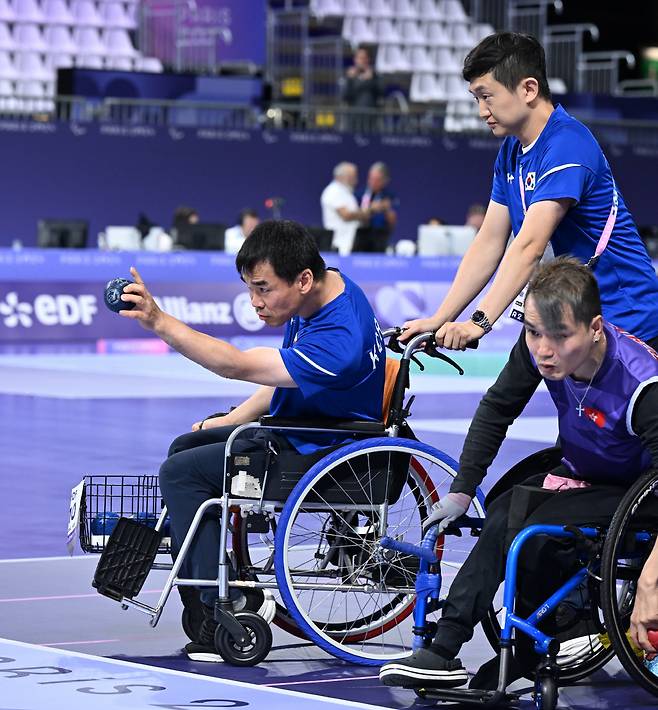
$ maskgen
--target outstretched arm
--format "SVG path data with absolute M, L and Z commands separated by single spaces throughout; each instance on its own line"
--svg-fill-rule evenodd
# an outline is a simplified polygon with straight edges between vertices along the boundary
M 205 368 L 225 378 L 241 380 L 269 386 L 296 387 L 295 383 L 288 372 L 277 349 L 262 347 L 242 351 L 226 342 L 195 330 L 160 309 L 146 287 L 137 269 L 131 266 L 131 273 L 136 282 L 124 288 L 122 300 L 135 303 L 134 309 L 119 311 L 121 316 L 137 320 L 144 328 L 153 332 L 176 351 Z

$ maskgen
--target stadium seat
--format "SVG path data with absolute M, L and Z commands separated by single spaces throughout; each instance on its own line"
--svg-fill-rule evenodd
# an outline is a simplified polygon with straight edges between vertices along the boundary
M 87 56 L 101 55 L 102 56 L 106 54 L 106 47 L 101 38 L 98 29 L 91 27 L 79 27 L 74 30 L 73 39 L 78 48 L 78 52 L 82 55 Z
M 356 16 L 354 17 L 346 17 L 343 26 L 343 37 L 354 45 L 365 43 L 376 43 L 376 35 L 368 19 L 364 17 Z
M 345 0 L 344 11 L 345 18 L 352 17 L 369 17 L 370 15 L 368 4 L 365 0 Z
M 345 11 L 345 6 L 342 0 L 312 0 L 310 6 L 311 12 L 315 15 L 320 17 L 333 16 L 343 16 Z
M 35 52 L 25 52 L 16 55 L 16 69 L 21 80 L 28 83 L 36 81 L 52 81 L 54 78 L 54 73 L 46 67 L 39 54 Z
M 377 71 L 382 74 L 388 73 L 405 72 L 411 71 L 411 64 L 404 48 L 399 45 L 395 45 L 391 44 L 380 47 L 377 54 L 376 65 Z
M 46 67 L 54 71 L 58 69 L 72 68 L 74 65 L 74 54 L 70 53 L 52 53 L 45 56 L 45 63 Z
M 47 45 L 42 36 L 38 26 L 35 24 L 20 24 L 15 26 L 13 35 L 18 50 L 22 52 L 45 52 L 47 49 Z
M 43 7 L 43 11 L 45 22 L 49 25 L 58 25 L 71 26 L 75 24 L 75 20 L 65 0 L 45 0 Z
M 415 20 L 407 19 L 402 22 L 401 31 L 402 42 L 407 46 L 423 45 L 427 44 L 427 40 L 419 23 Z
M 37 0 L 14 0 L 14 4 L 13 6 L 15 17 L 15 21 L 21 23 L 31 23 L 42 24 L 44 21 L 44 17 Z
M 10 0 L 0 0 L 0 21 L 5 22 L 14 22 L 16 18 L 15 17 L 15 13 L 9 1 Z
M 161 61 L 154 57 L 144 57 L 140 56 L 135 61 L 135 70 L 139 71 L 157 73 L 163 73 L 163 66 Z
M 60 25 L 46 27 L 44 36 L 50 53 L 69 54 L 76 54 L 78 50 L 77 44 L 73 41 L 70 31 L 67 27 Z
M 431 56 L 430 52 L 426 47 L 416 46 L 411 49 L 410 59 L 411 67 L 414 72 L 435 72 L 435 64 Z
M 441 86 L 435 74 L 430 73 L 418 73 L 413 75 L 410 88 L 410 97 L 412 101 L 421 103 L 445 100 L 445 95 Z
M 375 21 L 375 32 L 378 44 L 398 44 L 402 41 L 397 27 L 391 19 L 387 18 L 380 18 Z
M 125 57 L 134 58 L 138 54 L 131 41 L 128 32 L 124 29 L 106 29 L 103 37 L 107 50 L 108 56 L 119 57 Z
M 7 51 L 12 51 L 15 49 L 16 45 L 8 24 L 4 22 L 0 22 L 0 50 Z
M 436 0 L 420 0 L 418 7 L 418 15 L 424 22 L 428 22 L 436 20 L 439 21 L 443 19 L 443 16 L 437 4 Z
M 5 51 L 0 51 L 0 78 L 8 80 L 15 80 L 19 77 L 18 72 L 13 62 L 9 53 Z
M 440 47 L 432 51 L 432 56 L 437 72 L 445 74 L 460 74 L 462 68 L 460 64 L 456 61 L 454 53 L 446 47 Z
M 102 27 L 104 23 L 93 2 L 89 0 L 73 0 L 71 7 L 71 11 L 75 19 L 75 23 L 81 27 Z
M 458 22 L 467 22 L 469 19 L 460 0 L 442 0 L 441 4 L 441 8 L 445 21 L 449 23 Z
M 430 46 L 437 47 L 447 47 L 451 46 L 451 42 L 447 32 L 441 22 L 433 21 L 423 25 L 427 42 Z
M 95 55 L 78 55 L 75 60 L 75 64 L 77 67 L 91 69 L 104 69 L 104 64 L 103 57 L 97 54 Z
M 371 0 L 370 9 L 370 16 L 375 18 L 378 17 L 387 17 L 394 18 L 395 14 L 392 0 Z
M 121 2 L 107 2 L 101 6 L 101 15 L 107 28 L 132 29 L 136 27 L 135 19 L 130 17 Z
M 396 17 L 400 19 L 417 19 L 420 17 L 418 12 L 417 3 L 415 3 L 411 0 L 395 0 L 394 5 L 394 12 Z

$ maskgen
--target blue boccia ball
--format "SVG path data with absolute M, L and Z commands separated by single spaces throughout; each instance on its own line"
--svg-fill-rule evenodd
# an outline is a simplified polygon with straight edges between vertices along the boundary
M 120 517 L 119 513 L 107 511 L 109 512 L 102 513 L 94 517 L 91 521 L 91 533 L 94 535 L 110 535 L 118 523 Z
M 118 312 L 122 310 L 129 310 L 134 308 L 135 304 L 131 302 L 126 302 L 121 300 L 121 296 L 125 287 L 133 282 L 123 278 L 116 278 L 109 281 L 105 287 L 104 298 L 105 305 L 113 312 Z

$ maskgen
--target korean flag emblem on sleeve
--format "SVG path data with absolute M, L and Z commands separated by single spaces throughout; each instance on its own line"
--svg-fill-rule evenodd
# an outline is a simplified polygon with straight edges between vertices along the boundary
M 535 189 L 535 184 L 536 172 L 532 171 L 527 174 L 525 181 L 525 190 L 530 191 Z

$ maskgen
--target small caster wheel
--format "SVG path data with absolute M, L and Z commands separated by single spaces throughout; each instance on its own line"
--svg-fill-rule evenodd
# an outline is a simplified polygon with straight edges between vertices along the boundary
M 536 710 L 555 710 L 557 706 L 558 696 L 558 688 L 556 680 L 551 675 L 537 675 L 535 683 L 535 688 L 534 699 Z
M 226 663 L 237 666 L 252 666 L 256 665 L 266 658 L 272 646 L 272 632 L 268 623 L 256 613 L 245 611 L 235 613 L 235 618 L 246 630 L 250 641 L 244 646 L 237 644 L 230 633 L 221 625 L 217 627 L 215 634 L 215 646 L 218 653 Z

